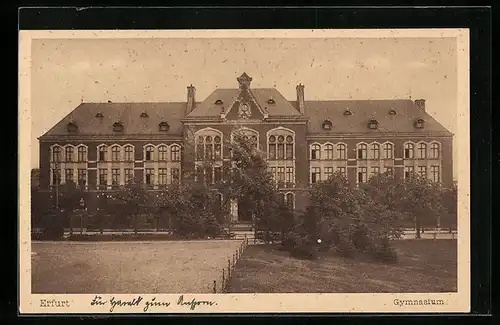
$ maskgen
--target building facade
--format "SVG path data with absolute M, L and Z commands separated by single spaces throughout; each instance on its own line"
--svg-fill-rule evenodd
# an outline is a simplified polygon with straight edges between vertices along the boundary
M 251 88 L 251 77 L 244 73 L 238 79 L 235 89 L 216 89 L 202 101 L 196 101 L 194 85 L 187 86 L 187 102 L 147 103 L 82 103 L 40 138 L 40 188 L 49 194 L 55 185 L 70 180 L 86 188 L 89 210 L 95 209 L 95 196 L 104 191 L 109 191 L 132 180 L 147 185 L 153 190 L 176 181 L 180 181 L 189 174 L 213 184 L 223 178 L 230 161 L 230 154 L 227 145 L 236 132 L 244 133 L 260 149 L 265 152 L 269 166 L 278 187 L 287 202 L 299 210 L 306 207 L 311 184 L 326 179 L 336 171 L 344 173 L 352 184 L 366 182 L 371 175 L 381 172 L 391 172 L 397 178 L 403 178 L 413 171 L 447 186 L 453 183 L 452 134 L 426 112 L 425 100 L 332 100 L 312 101 L 306 100 L 304 84 L 296 85 L 296 100 L 287 100 L 276 88 Z M 237 202 L 232 206 L 234 221 L 246 221 L 249 215 L 238 211 Z M 209 168 L 202 162 L 211 160 Z

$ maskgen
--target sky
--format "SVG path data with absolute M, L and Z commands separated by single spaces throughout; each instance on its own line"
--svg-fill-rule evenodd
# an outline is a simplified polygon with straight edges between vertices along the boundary
M 454 38 L 298 38 L 245 38 L 239 39 L 217 38 L 142 38 L 133 39 L 34 39 L 32 43 L 31 97 L 32 145 L 32 168 L 38 168 L 39 160 L 38 138 L 74 109 L 82 102 L 161 102 L 186 100 L 186 87 L 191 84 L 196 87 L 196 100 L 200 102 L 216 88 L 238 88 L 236 78 L 244 72 L 253 78 L 251 87 L 275 87 L 289 100 L 296 100 L 295 84 L 304 83 L 306 100 L 337 99 L 426 99 L 426 111 L 451 132 L 456 133 L 457 107 L 457 63 L 456 42 Z M 454 175 L 456 175 L 457 151 L 454 144 Z

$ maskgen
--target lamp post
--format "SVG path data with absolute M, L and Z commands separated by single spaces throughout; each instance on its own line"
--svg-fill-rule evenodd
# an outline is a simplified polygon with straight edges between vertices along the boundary
M 59 175 L 59 171 L 58 167 L 59 167 L 57 162 L 55 162 L 54 165 L 55 174 L 56 182 L 56 210 L 59 210 L 59 183 L 60 179 Z
M 81 222 L 80 233 L 83 234 L 83 211 L 85 207 L 85 202 L 83 197 L 82 197 L 79 202 L 80 207 L 82 211 L 81 210 L 80 216 Z

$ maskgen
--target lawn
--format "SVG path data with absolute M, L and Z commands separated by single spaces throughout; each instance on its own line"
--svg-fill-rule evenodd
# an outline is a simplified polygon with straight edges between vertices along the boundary
M 412 293 L 435 292 L 457 292 L 457 244 L 456 240 L 441 239 L 443 240 L 403 240 L 394 242 L 394 247 L 398 250 L 399 261 L 395 264 L 385 264 L 366 260 L 342 258 L 331 253 L 322 253 L 317 260 L 302 260 L 290 257 L 289 253 L 281 250 L 275 245 L 266 245 L 248 246 L 238 263 L 228 286 L 227 291 L 231 293 L 357 293 L 364 292 L 375 293 L 404 292 Z
M 240 241 L 220 240 L 205 241 L 106 242 L 32 242 L 32 293 L 196 293 L 211 293 L 214 280 L 220 276 L 221 269 L 227 265 L 228 257 L 232 255 L 241 243 Z

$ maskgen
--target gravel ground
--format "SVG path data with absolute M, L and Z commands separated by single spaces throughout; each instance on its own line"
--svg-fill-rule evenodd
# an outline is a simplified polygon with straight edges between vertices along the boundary
M 228 259 L 240 245 L 242 241 L 228 240 L 212 240 L 208 241 L 172 241 L 150 242 L 71 242 L 32 242 L 32 293 L 175 293 L 211 293 L 214 280 L 219 279 L 222 267 L 227 267 Z

